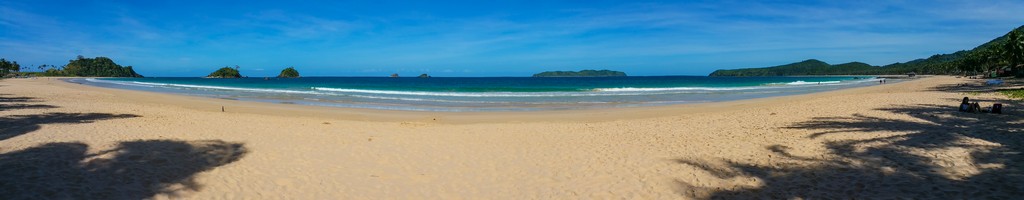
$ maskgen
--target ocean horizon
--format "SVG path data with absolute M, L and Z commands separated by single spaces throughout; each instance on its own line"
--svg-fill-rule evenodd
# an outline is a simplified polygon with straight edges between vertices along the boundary
M 394 78 L 386 77 L 352 77 L 248 78 L 226 79 L 187 77 L 115 78 L 89 78 L 69 79 L 70 82 L 105 87 L 237 100 L 321 106 L 394 110 L 455 112 L 565 110 L 648 106 L 715 102 L 803 94 L 874 85 L 880 80 L 873 76 L 810 76 L 788 77 L 718 77 L 696 76 L 630 76 L 624 77 L 438 77 L 427 78 L 407 77 Z

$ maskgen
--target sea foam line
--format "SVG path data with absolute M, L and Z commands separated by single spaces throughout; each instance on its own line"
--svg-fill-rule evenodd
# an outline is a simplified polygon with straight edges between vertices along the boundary
M 126 85 L 143 86 L 183 87 L 186 88 L 209 89 L 226 90 L 248 91 L 255 92 L 287 93 L 304 94 L 317 94 L 330 95 L 332 94 L 310 91 L 287 90 L 277 89 L 271 89 L 249 88 L 234 87 L 216 86 L 207 86 L 201 85 L 181 84 L 159 83 L 154 83 L 134 81 L 115 81 L 99 80 L 91 78 L 87 79 L 87 81 L 110 83 Z
M 624 87 L 621 88 L 599 88 L 593 89 L 594 91 L 607 92 L 639 92 L 662 91 L 725 91 L 746 90 L 763 89 L 767 87 L 719 87 L 721 88 L 713 87 L 680 87 L 658 88 L 646 88 Z
M 785 85 L 810 85 L 829 84 L 837 84 L 842 82 L 840 81 L 825 81 L 811 82 L 799 81 L 795 81 L 793 82 L 785 83 Z
M 392 95 L 421 96 L 467 97 L 574 97 L 597 96 L 624 96 L 647 95 L 677 94 L 686 93 L 708 93 L 705 91 L 684 91 L 680 90 L 665 92 L 657 92 L 637 90 L 633 91 L 601 91 L 597 90 L 573 92 L 437 92 L 415 91 L 372 90 L 358 89 L 335 88 L 319 87 L 311 87 L 312 90 L 333 92 L 350 93 L 375 94 Z M 610 90 L 615 88 L 606 88 Z
M 88 81 L 150 87 L 171 87 L 241 91 L 275 93 L 307 94 L 316 95 L 348 96 L 358 98 L 381 99 L 408 101 L 426 101 L 460 103 L 500 103 L 493 101 L 467 101 L 423 98 L 410 98 L 378 95 L 423 96 L 458 97 L 489 97 L 493 98 L 508 97 L 575 97 L 598 96 L 626 96 L 649 95 L 684 94 L 697 93 L 709 93 L 721 91 L 737 91 L 776 88 L 780 86 L 725 87 L 680 87 L 658 88 L 635 88 L 631 87 L 617 88 L 597 88 L 589 91 L 569 92 L 445 92 L 411 91 L 377 90 L 319 87 L 310 87 L 311 91 L 276 89 L 250 88 L 183 84 L 159 83 L 132 81 L 112 81 L 87 78 Z M 795 81 L 784 84 L 786 86 L 795 87 L 818 86 L 818 82 Z M 847 83 L 843 81 L 825 81 L 821 83 L 832 85 Z M 874 80 L 865 80 L 863 81 L 848 81 L 849 84 Z

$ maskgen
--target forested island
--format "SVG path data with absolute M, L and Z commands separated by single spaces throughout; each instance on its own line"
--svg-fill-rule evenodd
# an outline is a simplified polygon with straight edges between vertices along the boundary
M 1024 26 L 1021 26 L 1000 37 L 994 39 L 971 50 L 960 51 L 949 54 L 937 54 L 925 59 L 918 59 L 902 63 L 896 63 L 883 66 L 873 66 L 859 62 L 854 62 L 836 65 L 832 65 L 818 60 L 812 59 L 790 64 L 769 67 L 723 70 L 715 70 L 708 76 L 784 76 L 807 75 L 894 75 L 910 73 L 964 75 L 989 74 L 1024 76 Z
M 205 77 L 206 78 L 240 78 L 242 77 L 239 72 L 238 70 L 239 66 L 235 66 L 234 68 L 229 67 L 225 67 L 221 68 Z
M 288 68 L 283 69 L 279 75 L 276 77 L 281 78 L 296 78 L 300 77 L 299 72 L 292 67 L 288 67 Z
M 122 66 L 115 63 L 112 59 L 104 57 L 86 58 L 82 56 L 78 56 L 76 60 L 72 60 L 61 70 L 65 75 L 72 76 L 99 77 L 144 77 L 141 75 L 136 73 L 131 66 Z
M 548 71 L 540 73 L 534 74 L 533 77 L 617 77 L 628 76 L 624 72 L 608 70 L 582 70 L 577 72 L 571 71 Z
M 135 72 L 132 66 L 122 66 L 115 63 L 112 59 L 105 57 L 86 58 L 80 55 L 75 60 L 69 60 L 68 64 L 63 66 L 45 65 L 40 65 L 36 67 L 41 72 L 20 72 L 23 68 L 15 62 L 9 62 L 4 59 L 0 63 L 0 75 L 6 75 L 8 74 L 30 76 L 67 76 L 90 77 L 144 77 Z

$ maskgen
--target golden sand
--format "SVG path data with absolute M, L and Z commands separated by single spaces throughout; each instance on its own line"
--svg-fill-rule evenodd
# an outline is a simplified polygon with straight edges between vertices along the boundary
M 0 79 L 0 199 L 47 199 L 58 198 L 97 199 L 124 198 L 251 199 L 659 199 L 735 197 L 792 198 L 1007 198 L 1024 196 L 1024 177 L 1021 172 L 1024 114 L 1023 104 L 992 93 L 966 93 L 957 84 L 975 80 L 946 77 L 934 77 L 914 81 L 804 95 L 703 104 L 573 111 L 455 113 L 366 110 L 248 102 L 91 87 L 50 79 Z M 963 96 L 979 99 L 984 106 L 1003 102 L 1006 115 L 955 112 Z

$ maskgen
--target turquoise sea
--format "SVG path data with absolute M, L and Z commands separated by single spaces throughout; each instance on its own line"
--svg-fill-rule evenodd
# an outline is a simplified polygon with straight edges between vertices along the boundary
M 557 78 L 511 77 L 435 77 L 431 78 L 345 77 L 259 78 L 221 79 L 193 78 L 86 78 L 68 80 L 72 82 L 96 86 L 242 100 L 326 106 L 398 110 L 443 111 L 508 111 L 553 110 L 646 106 L 724 101 L 810 93 L 879 84 L 877 78 L 860 76 L 828 77 L 717 77 L 695 76 L 635 76 L 631 77 L 561 77 Z

